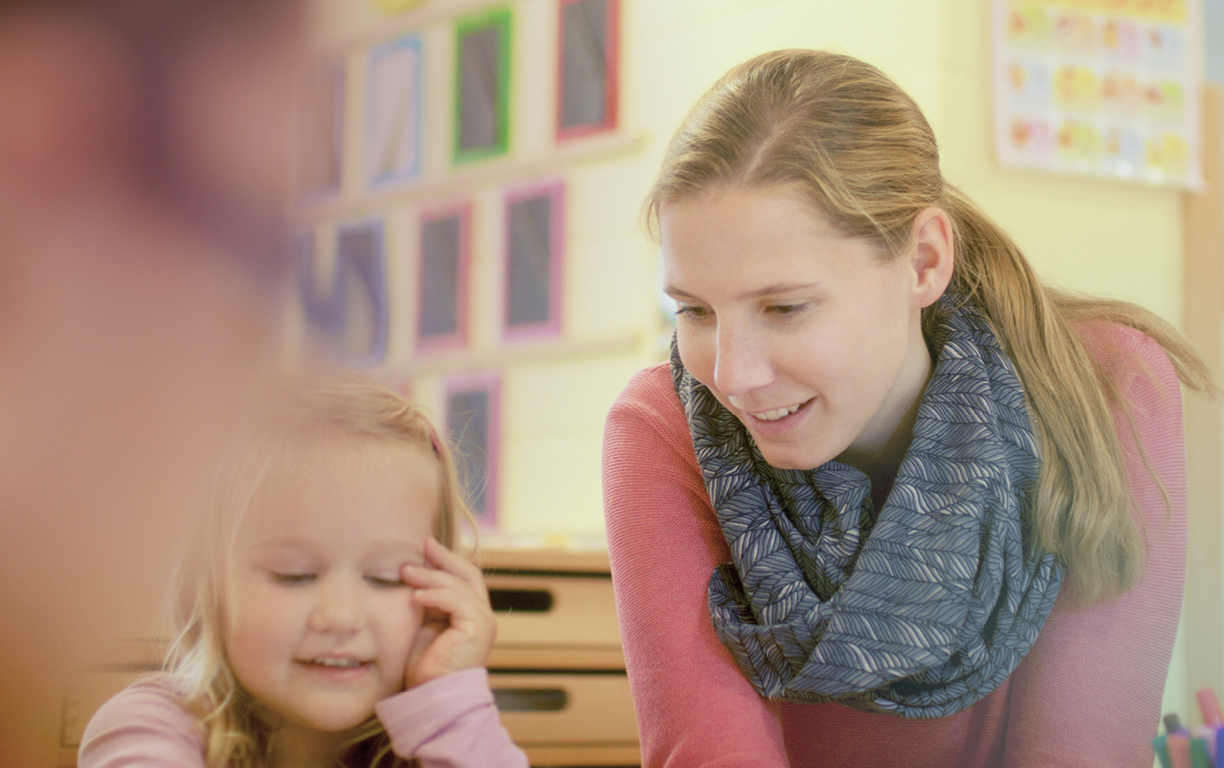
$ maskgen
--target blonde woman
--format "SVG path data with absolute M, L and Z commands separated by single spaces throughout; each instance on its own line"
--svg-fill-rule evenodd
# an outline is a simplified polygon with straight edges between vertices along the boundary
M 424 415 L 397 393 L 369 382 L 347 381 L 316 388 L 234 457 L 220 477 L 212 511 L 182 569 L 175 620 L 179 632 L 163 674 L 137 682 L 104 705 L 85 730 L 78 763 L 81 768 L 144 765 L 190 768 L 374 768 L 378 766 L 527 767 L 526 759 L 501 727 L 485 669 L 496 625 L 480 570 L 452 550 L 467 514 L 449 450 Z
M 666 290 L 679 306 L 671 363 L 644 370 L 630 383 L 608 416 L 604 458 L 605 507 L 620 618 L 647 766 L 1098 766 L 1147 768 L 1181 601 L 1185 538 L 1184 459 L 1178 377 L 1198 388 L 1213 387 L 1199 359 L 1169 326 L 1137 306 L 1065 295 L 1043 287 L 1013 242 L 941 176 L 935 138 L 915 103 L 877 69 L 844 55 L 791 49 L 762 55 L 734 68 L 701 98 L 675 136 L 646 204 L 647 217 L 661 245 Z

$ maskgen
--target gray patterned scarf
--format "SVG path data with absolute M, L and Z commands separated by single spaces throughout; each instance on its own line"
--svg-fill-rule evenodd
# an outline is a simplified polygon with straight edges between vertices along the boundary
M 707 490 L 734 562 L 717 567 L 709 584 L 709 606 L 716 632 L 756 691 L 768 699 L 805 703 L 835 701 L 859 709 L 894 713 L 911 718 L 932 718 L 958 713 L 997 688 L 1028 653 L 1056 599 L 1064 568 L 1054 555 L 1032 551 L 1026 511 L 1036 487 L 1040 458 L 1017 373 L 986 322 L 974 309 L 956 307 L 945 297 L 941 321 L 930 342 L 939 355 L 918 410 L 911 444 L 887 499 L 876 515 L 866 475 L 835 460 L 809 471 L 775 469 L 765 461 L 742 424 L 684 369 L 674 343 L 671 361 L 675 387 L 686 414 Z

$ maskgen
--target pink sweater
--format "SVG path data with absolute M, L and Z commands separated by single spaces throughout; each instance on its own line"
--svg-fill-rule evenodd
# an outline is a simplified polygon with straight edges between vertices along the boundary
M 964 712 L 933 720 L 907 720 L 896 716 L 856 711 L 837 704 L 778 704 L 762 699 L 745 679 L 714 633 L 707 607 L 707 585 L 714 567 L 731 559 L 704 487 L 686 423 L 666 364 L 640 372 L 625 389 L 608 416 L 604 442 L 604 496 L 613 577 L 629 676 L 641 729 L 644 767 L 724 766 L 734 768 L 809 766 L 972 768 L 992 766 L 1151 768 L 1162 694 L 1181 605 L 1185 562 L 1185 466 L 1180 391 L 1171 363 L 1153 340 L 1129 328 L 1095 323 L 1083 329 L 1085 343 L 1118 384 L 1132 411 L 1138 436 L 1172 503 L 1171 515 L 1136 446 L 1123 413 L 1116 416 L 1149 553 L 1145 573 L 1136 587 L 1118 598 L 1087 604 L 1078 597 L 1072 579 L 1065 582 L 1053 611 L 1032 651 L 1003 685 Z
M 526 756 L 513 744 L 500 722 L 489 686 L 487 670 L 478 668 L 459 672 L 416 687 L 377 703 L 376 712 L 392 740 L 393 752 L 402 758 L 416 758 L 423 768 L 527 768 Z M 79 750 L 78 768 L 129 768 L 153 766 L 160 768 L 205 768 L 203 740 L 195 717 L 182 708 L 179 698 L 164 678 L 153 678 L 135 683 L 105 703 L 88 724 Z

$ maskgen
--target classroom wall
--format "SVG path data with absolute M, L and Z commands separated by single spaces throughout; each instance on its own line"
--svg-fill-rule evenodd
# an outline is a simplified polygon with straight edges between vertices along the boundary
M 1014 236 L 1044 278 L 1060 286 L 1133 300 L 1178 324 L 1182 314 L 1182 193 L 1177 190 L 1001 169 L 993 159 L 991 123 L 989 1 L 969 0 L 621 0 L 620 120 L 610 135 L 559 147 L 552 139 L 557 0 L 506 0 L 515 13 L 511 140 L 507 157 L 458 175 L 449 166 L 452 111 L 450 87 L 454 20 L 492 4 L 481 0 L 428 0 L 405 14 L 390 17 L 359 0 L 315 0 L 319 48 L 349 60 L 349 121 L 360 123 L 362 62 L 367 46 L 403 30 L 421 30 L 426 42 L 425 157 L 421 184 L 372 202 L 347 168 L 341 201 L 302 215 L 302 222 L 325 234 L 337 223 L 381 208 L 387 211 L 392 302 L 390 353 L 377 368 L 405 380 L 418 398 L 439 408 L 446 382 L 454 376 L 493 371 L 501 378 L 501 442 L 498 471 L 499 525 L 486 541 L 597 545 L 602 537 L 599 455 L 604 414 L 633 372 L 661 358 L 666 321 L 658 298 L 658 257 L 639 229 L 639 207 L 672 132 L 696 97 L 729 67 L 753 54 L 777 47 L 832 47 L 871 61 L 898 80 L 924 109 L 939 138 L 945 173 Z M 507 187 L 543 179 L 563 179 L 566 190 L 565 324 L 560 339 L 526 350 L 505 350 L 494 329 L 498 302 L 499 206 Z M 430 364 L 414 355 L 410 334 L 416 213 L 436 200 L 458 195 L 475 200 L 473 271 L 474 327 L 468 355 Z M 1169 687 L 1168 708 L 1186 711 L 1185 673 L 1179 644 Z M 353 151 L 361 137 L 349 133 Z
M 410 380 L 417 397 L 437 405 L 447 375 L 495 368 L 502 376 L 501 530 L 514 536 L 598 538 L 602 529 L 598 463 L 603 414 L 633 371 L 659 357 L 657 337 L 663 328 L 657 293 L 657 258 L 638 228 L 639 206 L 672 131 L 701 92 L 729 66 L 758 52 L 784 46 L 835 47 L 875 63 L 898 80 L 924 108 L 939 137 L 945 172 L 1015 236 L 1043 277 L 1059 285 L 1138 301 L 1177 323 L 1181 312 L 1181 204 L 1179 191 L 998 168 L 991 155 L 989 4 L 980 0 L 656 0 L 621 0 L 621 126 L 598 147 L 561 160 L 552 130 L 556 0 L 510 0 L 515 15 L 511 149 L 502 170 L 467 186 L 448 177 L 454 19 L 492 4 L 475 0 L 430 0 L 403 15 L 389 16 L 358 0 L 317 0 L 320 48 L 349 59 L 349 121 L 360 125 L 363 50 L 405 28 L 423 31 L 426 53 L 424 185 L 444 197 L 467 191 L 478 202 L 473 237 L 473 349 L 488 358 L 470 357 L 459 365 L 422 372 L 414 357 L 410 333 L 416 210 L 430 203 L 428 191 L 369 202 L 357 173 L 347 167 L 342 202 L 306 218 L 322 230 L 388 205 L 389 275 L 393 283 L 391 343 L 382 369 Z M 565 326 L 555 354 L 501 355 L 490 307 L 497 306 L 498 206 L 504 188 L 544 178 L 563 178 L 566 186 Z M 348 131 L 346 147 L 356 158 L 360 131 Z

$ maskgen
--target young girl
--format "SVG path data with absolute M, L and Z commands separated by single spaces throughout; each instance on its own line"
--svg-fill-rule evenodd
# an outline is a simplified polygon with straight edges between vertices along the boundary
M 526 766 L 526 760 L 501 727 L 484 668 L 495 634 L 495 621 L 480 570 L 450 551 L 467 514 L 448 447 L 420 411 L 394 392 L 369 383 L 350 381 L 316 388 L 256 437 L 223 469 L 211 512 L 181 570 L 174 618 L 177 634 L 163 674 L 137 682 L 103 706 L 87 727 L 79 753 L 79 768 L 142 765 L 241 768 L 421 765 L 426 766 Z
M 1193 387 L 1211 388 L 1210 376 L 1180 336 L 1149 312 L 1121 303 L 1068 296 L 1042 287 L 1015 244 L 941 175 L 936 140 L 915 103 L 878 70 L 846 55 L 792 49 L 763 55 L 734 68 L 699 101 L 675 136 L 646 204 L 661 246 L 666 289 L 679 306 L 671 363 L 641 372 L 608 414 L 604 459 L 605 506 L 616 596 L 646 766 L 872 766 L 905 767 L 1082 766 L 1147 768 L 1180 607 L 1185 556 L 1185 472 L 1178 373 Z

